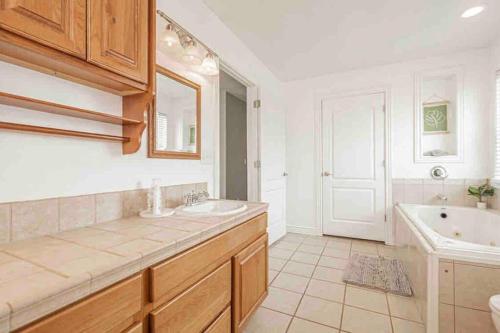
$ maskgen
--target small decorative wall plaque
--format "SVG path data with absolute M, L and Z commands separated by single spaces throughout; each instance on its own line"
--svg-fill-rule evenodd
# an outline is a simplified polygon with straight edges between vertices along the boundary
M 424 122 L 423 131 L 426 134 L 448 133 L 448 102 L 440 102 L 438 103 L 427 103 L 423 105 L 423 124 Z

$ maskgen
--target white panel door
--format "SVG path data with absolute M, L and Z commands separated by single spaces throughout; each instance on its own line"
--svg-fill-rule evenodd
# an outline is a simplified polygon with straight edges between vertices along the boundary
M 385 97 L 383 93 L 368 94 L 331 98 L 322 101 L 322 108 L 323 184 L 323 234 L 375 240 L 385 240 L 385 116 L 384 111 Z
M 259 111 L 261 122 L 260 132 L 261 160 L 261 201 L 269 203 L 268 224 L 269 240 L 271 244 L 286 233 L 286 179 L 285 173 L 286 155 L 286 125 L 285 110 L 284 106 L 276 102 L 275 96 L 267 96 L 264 91 L 262 98 L 262 106 Z

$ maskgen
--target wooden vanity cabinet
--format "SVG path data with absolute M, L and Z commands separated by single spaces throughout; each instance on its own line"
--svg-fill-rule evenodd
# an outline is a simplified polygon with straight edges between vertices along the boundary
M 168 301 L 191 286 L 225 262 L 229 261 L 235 255 L 254 241 L 266 233 L 267 223 L 267 214 L 262 214 L 221 234 L 170 259 L 151 267 L 151 301 L 155 307 Z
M 233 257 L 233 332 L 240 332 L 251 315 L 262 302 L 268 294 L 268 236 L 265 234 L 252 244 Z
M 142 0 L 88 0 L 88 60 L 92 63 L 143 83 L 147 83 L 148 77 L 148 1 Z
M 142 322 L 140 322 L 133 325 L 124 331 L 123 333 L 143 333 L 144 327 Z
M 153 333 L 172 332 L 201 332 L 211 324 L 214 320 L 231 302 L 231 264 L 228 262 L 223 265 L 165 305 L 152 312 L 151 317 L 151 325 Z
M 86 332 L 99 333 L 159 333 L 163 332 L 208 333 L 220 333 L 241 332 L 251 315 L 264 299 L 268 291 L 268 255 L 267 214 L 264 213 L 174 256 L 112 286 L 16 331 L 18 333 L 50 333 L 61 332 L 82 333 Z
M 51 47 L 76 56 L 83 59 L 86 59 L 86 0 L 46 0 L 42 1 L 24 0 L 6 0 L 0 2 L 0 28 L 7 30 L 37 42 Z
M 231 333 L 231 307 L 227 307 L 219 316 L 204 332 L 205 333 Z
M 151 324 L 152 332 L 240 332 L 251 315 L 266 297 L 268 290 L 268 255 L 267 214 L 262 214 L 166 261 L 151 267 L 151 281 L 150 294 L 153 310 L 151 314 Z M 221 270 L 231 275 L 222 277 Z
M 86 299 L 25 328 L 18 331 L 20 333 L 44 333 L 67 332 L 77 333 L 82 332 L 104 333 L 105 332 L 137 332 L 133 330 L 138 324 L 134 324 L 136 321 L 136 316 L 142 311 L 143 299 L 142 295 L 143 285 L 142 275 L 136 275 L 113 286 Z

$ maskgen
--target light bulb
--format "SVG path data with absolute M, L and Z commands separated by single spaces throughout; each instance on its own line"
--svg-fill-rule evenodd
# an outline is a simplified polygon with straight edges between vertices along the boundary
M 177 33 L 174 29 L 172 25 L 173 24 L 168 24 L 165 29 L 162 33 L 160 37 L 161 41 L 162 41 L 169 47 L 174 47 L 180 44 L 180 42 L 179 37 Z
M 188 64 L 193 65 L 199 65 L 203 62 L 200 56 L 199 51 L 194 41 L 192 39 L 185 48 L 182 56 L 182 60 Z
M 201 66 L 201 72 L 206 75 L 213 76 L 217 75 L 219 74 L 219 70 L 216 62 L 212 53 L 207 53 L 206 57 L 205 57 Z

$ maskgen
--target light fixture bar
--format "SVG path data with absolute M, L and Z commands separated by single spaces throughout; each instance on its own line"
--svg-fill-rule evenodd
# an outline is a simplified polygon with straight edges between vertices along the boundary
M 210 48 L 193 35 L 172 19 L 166 15 L 162 10 L 157 9 L 157 14 L 166 21 L 171 24 L 172 24 L 179 29 L 182 33 L 186 35 L 193 40 L 198 44 L 202 46 L 210 53 L 215 57 L 220 58 L 216 52 L 215 52 Z

